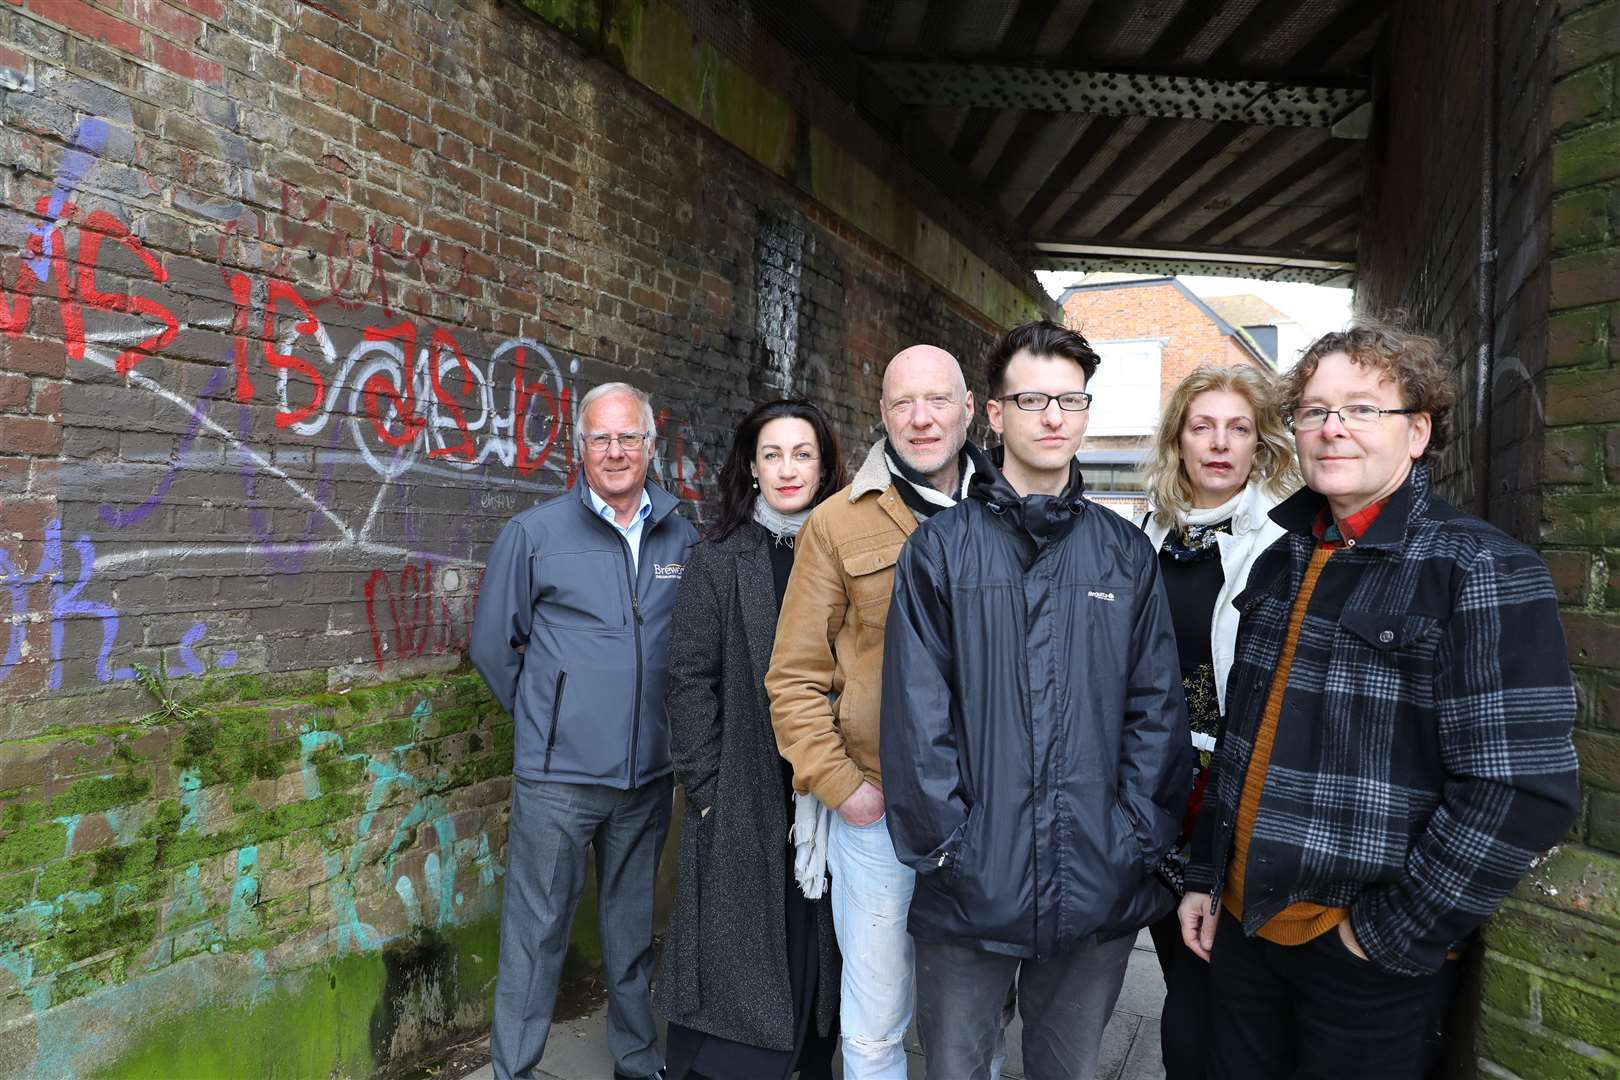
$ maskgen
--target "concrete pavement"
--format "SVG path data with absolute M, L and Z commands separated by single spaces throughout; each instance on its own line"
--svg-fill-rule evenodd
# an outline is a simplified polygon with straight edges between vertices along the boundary
M 1164 1080 L 1159 1049 L 1159 1017 L 1164 994 L 1162 977 L 1145 929 L 1136 942 L 1115 1014 L 1105 1032 L 1098 1080 Z M 605 1005 L 581 1020 L 554 1025 L 539 1075 L 546 1080 L 612 1080 L 612 1060 L 605 1043 Z M 1009 1058 L 1003 1073 L 1004 1080 L 1023 1080 L 1019 1020 L 1015 1018 L 1009 1030 Z M 907 1038 L 910 1080 L 921 1080 L 925 1061 L 912 1031 Z M 467 1080 L 494 1080 L 488 1064 L 468 1076 Z

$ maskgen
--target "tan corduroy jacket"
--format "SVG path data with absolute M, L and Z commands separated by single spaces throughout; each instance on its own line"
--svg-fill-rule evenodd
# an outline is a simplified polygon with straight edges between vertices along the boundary
M 918 522 L 892 485 L 881 439 L 868 455 L 850 486 L 832 495 L 813 511 L 798 536 L 793 570 L 779 616 L 771 665 L 765 682 L 778 749 L 793 767 L 795 789 L 814 793 L 823 804 L 836 809 L 867 779 L 881 788 L 878 733 L 884 634 L 897 556 Z

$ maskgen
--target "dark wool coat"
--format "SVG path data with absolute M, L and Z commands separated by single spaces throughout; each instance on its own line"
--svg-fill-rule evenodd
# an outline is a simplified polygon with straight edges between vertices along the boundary
M 789 789 L 784 782 L 763 682 L 770 660 L 778 615 L 766 530 L 750 522 L 724 540 L 702 542 L 690 553 L 673 616 L 667 700 L 675 774 L 685 790 L 685 809 L 680 828 L 678 889 L 654 994 L 655 1004 L 668 1020 L 724 1038 L 770 1049 L 792 1050 L 796 1031 L 786 948 L 783 884 L 788 870 Z M 839 968 L 829 903 L 825 895 L 815 906 L 819 956 L 817 1030 L 825 1035 L 836 1015 Z

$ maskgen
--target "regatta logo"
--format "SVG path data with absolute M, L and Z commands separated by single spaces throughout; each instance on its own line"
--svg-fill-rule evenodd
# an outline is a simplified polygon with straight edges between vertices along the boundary
M 1109 602 L 1113 602 L 1117 599 L 1115 593 L 1088 590 L 1087 597 Z
M 667 564 L 655 564 L 654 571 L 655 580 L 681 580 L 684 570 L 684 564 L 677 563 Z

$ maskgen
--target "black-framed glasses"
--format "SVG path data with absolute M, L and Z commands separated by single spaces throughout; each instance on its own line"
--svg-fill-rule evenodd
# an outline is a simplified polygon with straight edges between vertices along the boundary
M 1313 406 L 1294 409 L 1284 413 L 1284 421 L 1291 429 L 1308 431 L 1320 429 L 1324 426 L 1329 415 L 1337 415 L 1345 428 L 1359 430 L 1371 429 L 1386 415 L 1408 415 L 1424 411 L 1412 408 L 1382 408 L 1367 404 L 1351 404 L 1334 409 Z
M 613 442 L 617 441 L 622 450 L 628 453 L 633 453 L 641 449 L 650 436 L 646 432 L 624 432 L 615 434 L 601 433 L 589 435 L 583 441 L 594 452 L 605 453 Z
M 1056 400 L 1061 410 L 1068 412 L 1086 411 L 1093 400 L 1093 395 L 1087 392 L 1071 392 L 1055 395 L 1032 391 L 1027 391 L 999 397 L 1000 402 L 1012 402 L 1021 411 L 1038 412 L 1044 411 L 1051 402 Z

